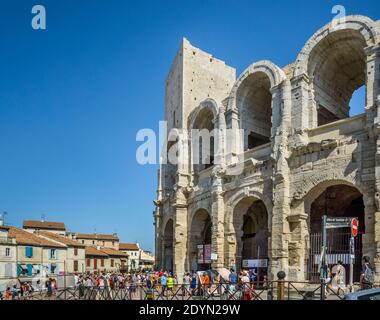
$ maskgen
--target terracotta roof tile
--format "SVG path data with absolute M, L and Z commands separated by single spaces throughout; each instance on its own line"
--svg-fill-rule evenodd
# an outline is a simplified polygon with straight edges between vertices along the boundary
M 108 255 L 100 250 L 97 249 L 97 248 L 90 246 L 86 246 L 85 251 L 85 255 L 88 256 L 95 256 L 108 257 Z
M 84 248 L 85 246 L 85 245 L 74 240 L 68 238 L 51 232 L 43 231 L 39 231 L 37 234 L 48 238 L 59 242 L 64 244 L 70 247 L 79 247 Z
M 10 227 L 9 232 L 9 236 L 12 237 L 16 238 L 16 240 L 17 244 L 24 245 L 28 245 L 44 247 L 62 248 L 66 248 L 66 245 L 54 242 L 46 239 L 30 232 L 20 229 L 14 227 Z
M 45 229 L 50 230 L 60 230 L 65 231 L 66 229 L 65 224 L 62 222 L 39 221 L 31 220 L 24 220 L 23 224 L 23 228 Z
M 119 250 L 137 250 L 138 252 L 139 248 L 138 245 L 135 243 L 120 243 L 119 246 Z
M 81 234 L 79 233 L 75 235 L 77 240 L 78 239 L 102 240 L 119 241 L 119 239 L 116 234 Z
M 109 248 L 103 248 L 103 246 L 100 250 L 110 256 L 123 257 L 127 257 L 129 256 L 125 253 L 121 251 Z

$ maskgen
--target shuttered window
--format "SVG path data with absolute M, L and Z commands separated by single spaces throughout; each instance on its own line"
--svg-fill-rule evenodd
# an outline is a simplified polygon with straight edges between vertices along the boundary
M 4 275 L 6 277 L 13 277 L 12 266 L 12 264 L 11 263 L 7 263 L 5 264 Z
M 25 250 L 25 256 L 28 258 L 32 258 L 33 256 L 33 247 L 26 247 Z

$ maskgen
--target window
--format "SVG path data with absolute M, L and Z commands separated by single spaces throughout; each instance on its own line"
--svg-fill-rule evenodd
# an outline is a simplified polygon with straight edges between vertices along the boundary
M 50 249 L 50 259 L 57 259 L 57 254 L 56 249 Z
M 50 273 L 55 274 L 57 268 L 56 264 L 51 264 L 50 267 Z
M 104 267 L 104 259 L 101 259 L 101 266 Z
M 86 266 L 89 267 L 90 267 L 91 263 L 91 261 L 88 257 L 86 260 Z
M 114 267 L 114 259 L 111 259 L 111 267 Z
M 28 258 L 32 258 L 33 256 L 33 248 L 31 247 L 26 247 L 25 250 L 25 256 Z
M 73 265 L 74 271 L 78 271 L 78 261 L 76 260 L 74 260 L 74 267 Z
M 11 255 L 10 248 L 5 248 L 5 255 L 6 257 L 10 257 Z
M 74 250 L 74 255 L 77 256 L 78 254 L 78 248 L 75 247 Z
M 114 246 L 115 245 L 113 240 L 112 242 L 112 246 Z
M 82 245 L 83 244 L 86 242 L 84 240 L 80 240 L 82 241 Z
M 5 265 L 4 272 L 4 276 L 7 277 L 11 277 L 13 276 L 12 267 L 12 263 L 8 263 L 6 264 Z M 7 249 L 9 249 L 8 247 Z
M 95 245 L 95 241 L 93 239 L 92 244 Z

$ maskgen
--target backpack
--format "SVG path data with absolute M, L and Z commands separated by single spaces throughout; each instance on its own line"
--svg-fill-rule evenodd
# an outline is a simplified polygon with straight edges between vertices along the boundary
M 364 281 L 369 284 L 373 284 L 374 282 L 374 273 L 368 265 L 366 265 L 366 268 L 364 274 Z

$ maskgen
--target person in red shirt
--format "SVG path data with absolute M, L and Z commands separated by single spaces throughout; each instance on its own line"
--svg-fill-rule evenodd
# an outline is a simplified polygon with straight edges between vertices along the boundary
M 7 300 L 11 300 L 11 291 L 9 286 L 6 290 L 5 295 L 5 299 Z

